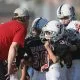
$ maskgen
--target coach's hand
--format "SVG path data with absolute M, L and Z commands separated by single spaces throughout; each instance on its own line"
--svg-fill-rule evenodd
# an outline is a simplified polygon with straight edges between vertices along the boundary
M 17 73 L 18 67 L 17 69 L 16 65 L 14 61 L 11 66 L 10 72 L 8 72 L 9 75 L 14 74 L 16 71 Z

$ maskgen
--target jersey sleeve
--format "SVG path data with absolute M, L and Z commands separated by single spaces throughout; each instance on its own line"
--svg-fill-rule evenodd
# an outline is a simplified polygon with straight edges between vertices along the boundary
M 16 31 L 13 41 L 13 42 L 17 42 L 21 47 L 24 47 L 24 41 L 27 31 L 25 28 L 21 28 L 17 31 Z

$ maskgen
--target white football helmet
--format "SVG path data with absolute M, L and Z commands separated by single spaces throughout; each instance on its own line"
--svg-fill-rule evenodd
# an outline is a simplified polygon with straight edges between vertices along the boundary
M 67 16 L 71 19 L 74 19 L 75 17 L 75 10 L 73 6 L 69 4 L 63 4 L 60 6 L 59 7 L 57 10 L 57 16 L 59 19 L 63 18 Z
M 44 28 L 43 26 L 42 30 L 44 34 L 44 37 L 47 39 L 53 39 L 55 41 L 57 39 L 60 29 L 60 24 L 61 26 L 60 22 L 54 20 L 49 22 L 48 23 Z

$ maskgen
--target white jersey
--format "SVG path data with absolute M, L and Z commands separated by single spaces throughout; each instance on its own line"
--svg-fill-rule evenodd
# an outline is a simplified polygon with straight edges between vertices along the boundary
M 76 21 L 71 21 L 66 28 L 68 30 L 72 30 L 74 33 L 74 35 L 75 33 L 79 39 L 80 39 L 80 31 L 79 29 L 79 34 L 76 34 L 75 32 L 76 29 L 77 31 L 77 25 L 80 25 L 80 21 L 74 20 Z
M 80 21 L 74 20 L 75 21 L 71 21 L 66 28 L 67 29 L 72 29 L 77 30 L 76 26 L 78 25 L 76 24 L 80 24 Z

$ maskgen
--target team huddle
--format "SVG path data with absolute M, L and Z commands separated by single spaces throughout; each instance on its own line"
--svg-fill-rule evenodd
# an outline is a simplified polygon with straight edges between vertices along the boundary
M 75 10 L 73 6 L 69 4 L 64 4 L 60 6 L 59 7 L 57 10 L 57 18 L 59 19 L 58 21 L 56 20 L 49 21 L 45 18 L 41 17 L 36 18 L 32 23 L 32 25 L 30 29 L 30 34 L 25 39 L 26 33 L 26 26 L 28 26 L 29 22 L 29 16 L 30 18 L 28 11 L 25 9 L 23 9 L 19 8 L 14 11 L 14 17 L 13 17 L 11 22 L 6 23 L 2 24 L 2 26 L 0 30 L 2 31 L 3 30 L 4 32 L 3 36 L 5 34 L 7 35 L 4 37 L 3 38 L 1 33 L 1 36 L 4 40 L 2 44 L 2 39 L 0 39 L 0 48 L 2 47 L 5 51 L 0 50 L 1 54 L 0 55 L 0 80 L 19 80 L 17 74 L 20 67 L 21 71 L 21 75 L 20 80 L 80 80 L 80 40 L 80 21 L 77 21 L 76 19 Z M 3 63 L 8 57 L 8 70 L 5 70 L 5 66 Z M 4 27 L 4 29 L 2 29 L 3 26 L 6 26 L 6 28 L 9 24 L 8 30 Z M 6 54 L 6 57 L 2 55 Z M 7 34 L 10 33 L 9 36 Z M 7 32 L 6 30 L 7 30 L 9 31 Z M 16 61 L 13 60 L 16 59 Z M 6 50 L 5 49 L 6 47 Z

